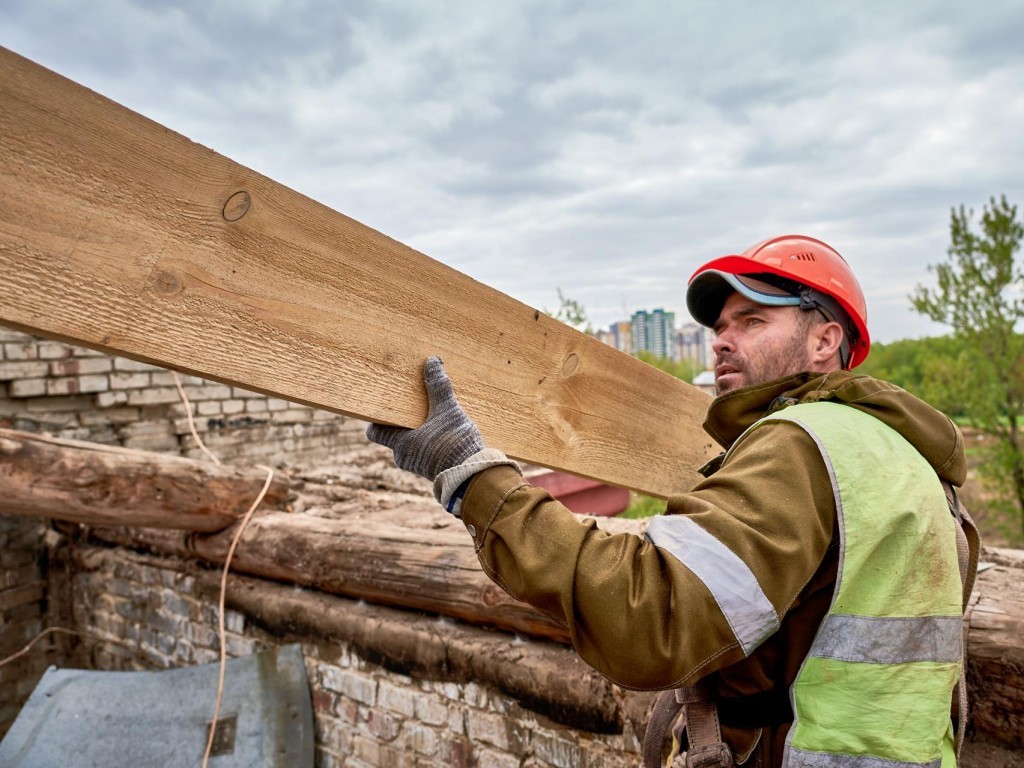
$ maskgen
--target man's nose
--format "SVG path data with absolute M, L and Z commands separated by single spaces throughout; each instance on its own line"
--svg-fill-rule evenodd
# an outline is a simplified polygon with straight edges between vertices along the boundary
M 735 350 L 734 344 L 728 331 L 723 331 L 715 336 L 711 344 L 713 353 L 717 356 L 721 356 L 722 352 L 729 352 Z

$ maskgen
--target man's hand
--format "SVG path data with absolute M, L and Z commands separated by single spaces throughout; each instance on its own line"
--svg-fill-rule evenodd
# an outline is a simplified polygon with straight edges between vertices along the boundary
M 424 365 L 424 377 L 429 403 L 428 417 L 424 423 L 415 429 L 371 424 L 366 433 L 369 440 L 393 449 L 395 463 L 402 469 L 415 473 L 432 481 L 442 472 L 462 464 L 470 457 L 484 449 L 483 439 L 477 427 L 457 402 L 451 382 L 440 358 L 431 356 Z

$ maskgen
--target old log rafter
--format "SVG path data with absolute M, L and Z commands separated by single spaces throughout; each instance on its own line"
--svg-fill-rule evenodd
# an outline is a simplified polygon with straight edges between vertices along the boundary
M 239 519 L 256 497 L 267 475 L 263 470 L 202 462 L 176 456 L 0 429 L 0 513 L 36 516 L 83 524 L 145 526 L 203 532 L 222 530 Z M 277 471 L 263 503 L 265 510 L 283 506 L 290 488 L 287 476 Z

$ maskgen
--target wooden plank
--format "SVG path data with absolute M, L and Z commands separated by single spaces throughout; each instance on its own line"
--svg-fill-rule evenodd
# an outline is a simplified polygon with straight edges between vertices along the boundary
M 241 518 L 257 496 L 267 474 L 262 469 L 221 465 L 184 458 L 86 442 L 57 439 L 0 428 L 0 513 L 37 516 L 91 525 L 146 526 L 204 532 L 219 531 Z M 276 471 L 263 503 L 263 508 L 280 507 L 287 498 L 289 483 L 286 475 Z
M 0 322 L 13 328 L 72 342 L 360 418 L 412 426 L 422 422 L 426 409 L 420 376 L 422 361 L 433 353 L 445 358 L 460 398 L 491 445 L 529 462 L 662 496 L 689 488 L 698 476 L 691 470 L 717 449 L 699 427 L 710 397 L 549 317 L 25 59 L 0 48 Z

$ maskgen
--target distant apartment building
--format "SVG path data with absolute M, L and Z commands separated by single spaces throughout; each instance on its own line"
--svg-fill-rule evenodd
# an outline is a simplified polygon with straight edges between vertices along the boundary
M 632 345 L 634 354 L 640 351 L 647 351 L 660 357 L 676 360 L 678 356 L 675 343 L 675 312 L 667 312 L 659 308 L 649 312 L 645 310 L 639 310 L 632 315 L 631 322 Z
M 611 325 L 610 332 L 614 340 L 613 345 L 619 350 L 631 355 L 633 354 L 632 325 L 630 321 L 619 321 Z
M 688 323 L 676 329 L 674 325 L 675 313 L 656 309 L 652 311 L 641 310 L 634 313 L 631 320 L 612 323 L 609 328 L 596 331 L 594 335 L 601 341 L 627 354 L 634 355 L 641 351 L 646 351 L 661 357 L 676 361 L 693 360 L 703 369 L 711 366 L 710 332 L 696 323 Z
M 711 367 L 711 353 L 708 329 L 696 323 L 689 323 L 681 326 L 676 333 L 675 339 L 678 352 L 678 360 L 693 360 L 703 367 Z

